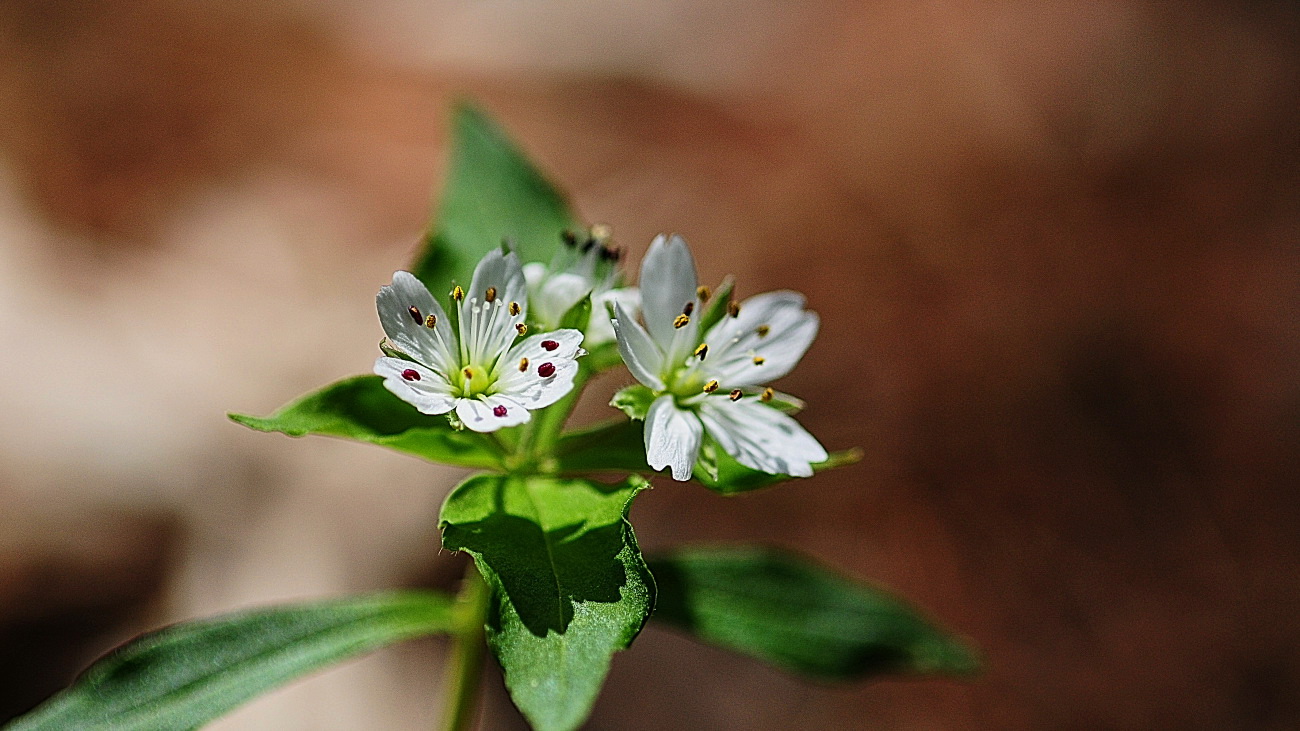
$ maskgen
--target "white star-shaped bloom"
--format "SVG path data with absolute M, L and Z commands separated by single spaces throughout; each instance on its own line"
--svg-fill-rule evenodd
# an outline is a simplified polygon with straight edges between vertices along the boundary
M 380 357 L 373 371 L 384 378 L 386 388 L 425 414 L 445 414 L 454 410 L 461 423 L 474 431 L 489 432 L 530 421 L 530 411 L 552 405 L 572 389 L 584 336 L 578 330 L 564 329 L 524 337 L 527 311 L 526 283 L 516 255 L 493 250 L 477 264 L 468 293 L 457 287 L 452 295 L 458 325 L 457 329 L 424 284 L 408 271 L 396 271 L 391 285 L 382 287 L 376 299 L 379 317 L 391 347 L 405 357 Z
M 614 333 L 607 313 L 609 305 L 620 304 L 632 312 L 639 310 L 640 298 L 637 288 L 622 286 L 618 265 L 620 251 L 605 244 L 606 234 L 597 226 L 590 235 L 582 239 L 570 233 L 565 235 L 564 244 L 549 264 L 534 262 L 523 265 L 534 322 L 546 327 L 559 327 L 562 317 L 590 292 L 592 305 L 590 320 L 584 326 L 586 346 L 591 349 L 614 340 Z
M 755 388 L 789 373 L 805 353 L 818 331 L 819 317 L 804 308 L 804 296 L 792 291 L 767 292 L 729 306 L 727 314 L 701 335 L 699 321 L 703 304 L 693 258 L 682 237 L 657 236 L 642 262 L 640 280 L 645 327 L 624 307 L 615 304 L 613 323 L 622 357 L 636 379 L 656 393 L 645 420 L 644 438 L 648 465 L 657 470 L 669 467 L 674 480 L 690 479 L 706 433 L 741 464 L 766 473 L 810 477 L 813 464 L 827 460 L 828 454 L 818 441 L 792 418 L 769 404 L 773 391 Z

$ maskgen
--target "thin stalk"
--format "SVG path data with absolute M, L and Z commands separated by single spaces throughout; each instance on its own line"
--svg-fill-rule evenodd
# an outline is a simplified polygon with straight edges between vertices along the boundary
M 484 626 L 490 591 L 471 560 L 467 567 L 458 596 L 457 618 L 449 664 L 445 672 L 444 719 L 441 728 L 445 731 L 471 731 L 476 724 L 478 699 L 485 652 Z
M 585 383 L 592 374 L 584 365 L 580 365 L 579 370 L 575 377 L 572 390 L 558 402 L 543 410 L 537 419 L 538 425 L 530 444 L 531 454 L 535 463 L 544 465 L 553 455 L 555 445 L 561 434 L 564 425 L 576 404 Z

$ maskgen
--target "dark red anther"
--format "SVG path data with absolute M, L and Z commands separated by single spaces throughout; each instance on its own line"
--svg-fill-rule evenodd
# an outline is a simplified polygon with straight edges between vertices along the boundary
M 408 381 L 417 381 L 421 380 L 421 376 L 419 372 L 413 369 L 404 369 L 401 374 L 402 378 Z
M 559 342 L 552 340 L 545 340 L 541 342 L 541 346 L 544 350 L 548 351 L 552 351 L 556 350 L 559 346 Z
M 546 378 L 553 376 L 556 372 L 556 368 L 553 363 L 548 362 L 538 365 L 537 372 L 541 377 Z
M 497 405 L 493 410 L 493 414 L 497 417 L 505 417 L 507 414 L 507 407 L 504 405 Z
M 408 312 L 418 326 L 424 323 L 424 317 L 418 307 L 413 305 L 408 307 Z

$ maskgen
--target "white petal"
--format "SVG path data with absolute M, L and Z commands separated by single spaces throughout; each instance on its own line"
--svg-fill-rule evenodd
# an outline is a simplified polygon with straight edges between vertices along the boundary
M 740 315 L 735 318 L 725 317 L 704 336 L 710 350 L 703 367 L 708 374 L 730 388 L 749 386 L 769 382 L 787 375 L 807 351 L 819 330 L 819 316 L 814 312 L 804 310 L 804 295 L 790 291 L 778 291 L 757 295 L 740 303 Z M 766 326 L 766 335 L 759 334 L 761 326 Z
M 385 334 L 397 349 L 435 369 L 445 373 L 455 366 L 452 353 L 457 349 L 446 315 L 424 284 L 410 272 L 399 271 L 393 274 L 392 284 L 381 287 L 376 299 L 377 311 Z M 425 327 L 423 318 L 433 314 L 437 322 L 434 330 Z M 421 321 L 417 323 L 411 307 L 417 308 Z
M 466 299 L 475 299 L 481 302 L 486 302 L 486 292 L 489 287 L 496 289 L 495 299 L 506 303 L 517 302 L 526 312 L 527 302 L 527 283 L 517 256 L 512 252 L 506 255 L 498 248 L 494 248 L 480 260 L 475 269 Z
M 576 359 L 584 334 L 571 328 L 531 336 L 513 347 L 499 365 L 500 373 L 496 385 L 498 392 L 511 397 L 530 409 L 544 408 L 559 400 L 571 390 L 578 368 Z M 538 370 L 547 362 L 555 369 L 551 376 L 542 377 Z M 526 357 L 527 364 L 522 372 L 518 367 Z
M 649 408 L 644 427 L 644 438 L 647 462 L 652 469 L 659 470 L 669 466 L 673 479 L 683 481 L 691 477 L 702 439 L 703 427 L 698 417 L 692 412 L 677 408 L 672 396 L 666 394 L 656 399 Z
M 643 384 L 655 390 L 663 390 L 665 386 L 659 375 L 663 366 L 663 356 L 657 345 L 621 304 L 615 303 L 615 316 L 612 322 L 622 357 L 632 375 Z
M 420 364 L 392 357 L 381 357 L 375 362 L 374 373 L 383 377 L 385 387 L 401 399 L 412 405 L 423 414 L 443 414 L 453 410 L 455 403 L 451 386 L 445 377 Z M 408 379 L 402 375 L 408 371 L 413 371 L 418 374 L 419 379 Z
M 652 243 L 641 265 L 639 285 L 642 295 L 642 307 L 649 332 L 662 351 L 671 355 L 674 351 L 674 341 L 679 332 L 674 326 L 674 321 L 691 302 L 691 308 L 698 309 L 696 268 L 692 255 L 684 240 L 676 234 L 669 239 L 660 234 Z
M 607 315 L 610 304 L 620 304 L 634 316 L 640 309 L 641 298 L 639 290 L 634 287 L 625 287 L 601 292 L 593 297 L 591 320 L 588 326 L 586 340 L 588 348 L 594 349 L 594 347 L 611 341 L 616 338 L 611 318 Z
M 456 401 L 456 413 L 466 427 L 477 432 L 492 432 L 501 428 L 513 426 L 530 421 L 529 411 L 522 405 L 502 394 L 495 394 L 469 398 L 461 398 Z M 504 409 L 499 416 L 498 409 Z
M 559 360 L 531 361 L 524 373 L 515 369 L 508 380 L 504 378 L 497 383 L 498 393 L 516 401 L 528 409 L 539 409 L 552 405 L 571 391 L 579 366 L 576 360 Z M 544 377 L 539 374 L 542 363 L 550 363 L 554 369 L 550 376 Z
M 572 273 L 562 272 L 552 276 L 538 288 L 536 298 L 530 304 L 536 321 L 552 327 L 558 326 L 560 319 L 592 289 L 592 283 L 588 278 Z
M 743 465 L 767 473 L 806 477 L 814 474 L 811 465 L 827 460 L 827 453 L 817 440 L 792 418 L 752 397 L 733 402 L 727 396 L 713 396 L 704 400 L 700 407 L 700 417 L 709 433 L 725 451 Z

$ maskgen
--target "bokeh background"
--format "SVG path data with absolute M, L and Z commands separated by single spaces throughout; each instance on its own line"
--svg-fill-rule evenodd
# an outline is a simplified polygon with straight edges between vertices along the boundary
M 471 1 L 7 0 L 0 4 L 0 720 L 29 708 L 107 648 L 157 624 L 259 603 L 397 586 L 451 586 L 464 560 L 438 550 L 436 508 L 459 473 L 355 444 L 254 434 L 224 420 L 226 410 L 262 413 L 335 378 L 369 370 L 379 336 L 372 296 L 412 254 L 442 171 L 450 100 L 468 94 L 497 116 L 570 193 L 586 218 L 610 224 L 635 261 L 656 232 L 679 231 L 693 243 L 706 280 L 737 274 L 742 295 L 784 286 L 805 290 L 825 325 L 805 363 L 781 385 L 810 401 L 803 421 L 831 447 L 864 446 L 861 465 L 736 500 L 667 482 L 638 499 L 632 518 L 647 551 L 689 541 L 759 540 L 797 548 L 903 593 L 985 649 L 989 671 L 974 682 L 895 680 L 848 686 L 812 685 L 651 627 L 615 664 L 590 729 L 1292 728 L 1300 724 L 1300 255 L 1300 10 L 1294 2 L 976 2 L 475 0 Z M 437 717 L 440 643 L 430 639 L 329 671 L 248 706 L 217 726 L 234 729 L 428 728 Z M 484 729 L 524 728 L 495 681 L 488 681 Z M 606 413 L 596 397 L 580 417 Z

